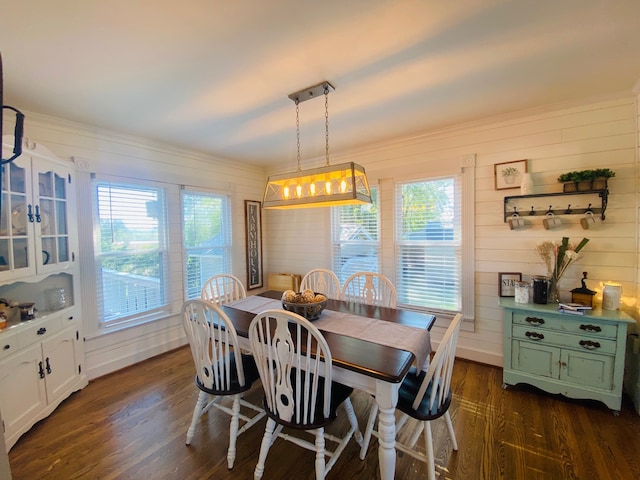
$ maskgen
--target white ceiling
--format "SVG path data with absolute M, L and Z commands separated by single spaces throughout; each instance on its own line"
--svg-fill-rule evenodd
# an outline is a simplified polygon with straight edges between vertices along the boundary
M 272 162 L 296 162 L 295 105 L 286 95 L 327 79 L 337 88 L 329 97 L 330 149 L 335 152 L 394 138 L 401 138 L 463 122 L 557 102 L 630 91 L 640 76 L 640 0 L 341 0 L 320 2 L 303 0 L 55 0 L 0 0 L 0 51 L 4 62 L 4 102 L 17 108 L 157 140 L 228 158 L 266 165 Z M 315 99 L 300 104 L 302 157 L 324 156 L 324 101 Z

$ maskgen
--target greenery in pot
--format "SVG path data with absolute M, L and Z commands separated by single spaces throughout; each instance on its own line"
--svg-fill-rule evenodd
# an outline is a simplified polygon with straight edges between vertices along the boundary
M 607 179 L 615 176 L 615 172 L 608 168 L 599 169 L 576 171 L 569 172 L 561 174 L 558 178 L 558 182 L 572 182 L 591 181 L 598 178 L 603 178 Z

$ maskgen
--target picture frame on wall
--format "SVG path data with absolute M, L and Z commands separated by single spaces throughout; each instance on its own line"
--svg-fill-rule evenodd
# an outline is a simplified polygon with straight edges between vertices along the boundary
M 523 174 L 528 172 L 527 159 L 500 163 L 494 165 L 495 189 L 499 190 L 515 188 L 519 188 L 522 182 Z
M 516 282 L 522 281 L 522 273 L 518 272 L 499 272 L 498 275 L 499 297 L 515 297 L 515 286 Z
M 262 254 L 262 240 L 261 217 L 261 202 L 257 201 L 245 200 L 246 249 L 247 279 L 247 290 L 263 287 Z

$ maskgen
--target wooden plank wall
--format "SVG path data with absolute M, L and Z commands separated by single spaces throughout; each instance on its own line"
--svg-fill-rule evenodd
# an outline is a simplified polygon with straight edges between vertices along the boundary
M 575 104 L 551 107 L 426 134 L 402 141 L 374 144 L 362 149 L 333 156 L 332 163 L 355 161 L 365 167 L 371 184 L 375 184 L 384 179 L 414 178 L 440 171 L 450 165 L 458 165 L 462 156 L 476 154 L 475 195 L 476 208 L 475 231 L 465 233 L 465 238 L 475 242 L 475 332 L 462 332 L 458 349 L 462 357 L 496 365 L 502 365 L 502 311 L 497 305 L 498 297 L 497 272 L 522 272 L 525 279 L 547 271 L 535 252 L 536 243 L 546 240 L 559 241 L 565 235 L 577 244 L 584 236 L 590 239 L 582 259 L 568 270 L 561 283 L 562 297 L 568 298 L 570 289 L 579 286 L 583 271 L 589 271 L 588 286 L 598 292 L 596 301 L 601 302 L 602 282 L 612 280 L 622 283 L 624 309 L 637 318 L 635 295 L 640 274 L 638 267 L 638 238 L 637 110 L 634 96 L 629 94 Z M 556 178 L 566 171 L 609 167 L 617 173 L 609 183 L 610 193 L 606 221 L 588 230 L 581 229 L 578 215 L 562 217 L 563 226 L 556 230 L 544 230 L 539 216 L 523 230 L 510 231 L 503 220 L 503 198 L 507 195 L 519 195 L 519 189 L 496 191 L 494 187 L 494 164 L 527 158 L 537 194 L 563 191 Z M 330 268 L 330 218 L 324 208 L 297 211 L 267 212 L 269 269 L 273 271 L 291 271 L 302 274 L 314 267 Z M 390 223 L 392 188 L 384 187 L 380 195 L 383 236 L 383 242 L 393 242 L 393 227 Z

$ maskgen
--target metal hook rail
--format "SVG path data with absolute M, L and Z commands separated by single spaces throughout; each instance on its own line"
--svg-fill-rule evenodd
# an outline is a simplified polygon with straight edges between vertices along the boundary
M 514 212 L 528 212 L 529 217 L 538 215 L 542 217 L 548 214 L 561 215 L 580 215 L 589 212 L 600 215 L 601 219 L 605 221 L 605 212 L 607 207 L 608 197 L 608 189 L 596 190 L 576 192 L 563 192 L 536 194 L 509 196 L 504 197 L 504 222 L 506 223 Z M 582 207 L 581 204 L 584 195 L 596 196 L 600 198 L 599 202 L 593 201 L 586 206 Z M 547 200 L 550 197 L 569 197 L 560 204 L 549 204 Z M 577 199 L 570 199 L 570 197 L 581 197 Z M 593 207 L 598 203 L 600 203 L 600 207 Z

